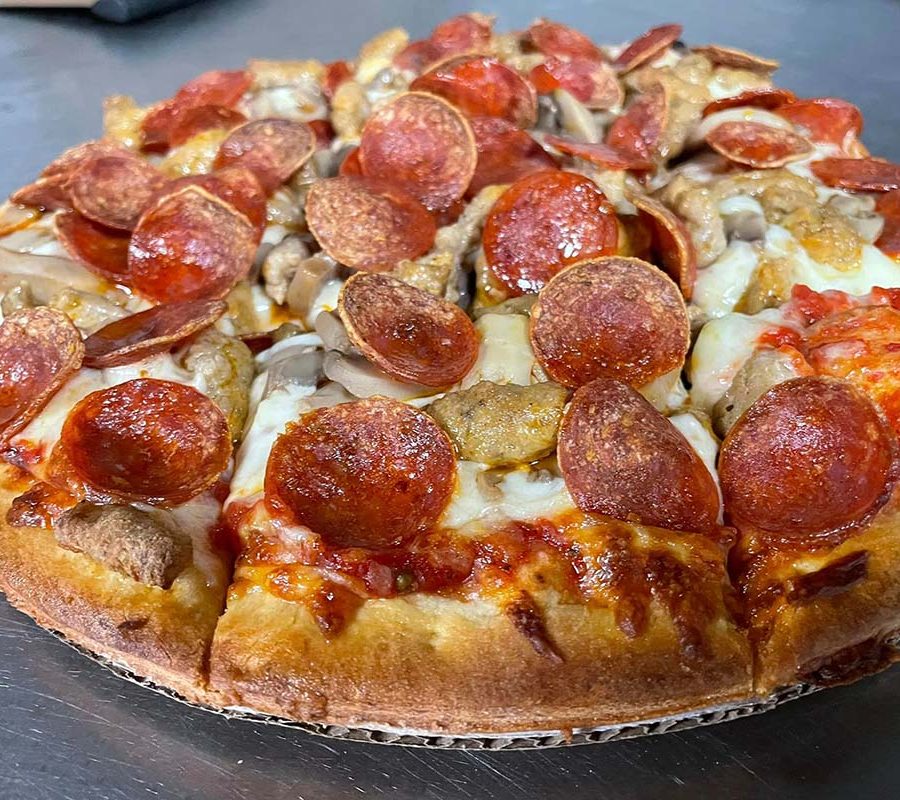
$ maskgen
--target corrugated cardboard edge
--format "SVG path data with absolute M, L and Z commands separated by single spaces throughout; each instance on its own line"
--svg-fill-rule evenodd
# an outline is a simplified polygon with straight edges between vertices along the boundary
M 782 690 L 765 699 L 713 707 L 688 713 L 622 724 L 575 730 L 569 733 L 553 731 L 484 736 L 452 736 L 386 728 L 354 727 L 298 722 L 245 709 L 222 709 L 189 701 L 171 689 L 132 672 L 127 665 L 101 656 L 73 642 L 59 632 L 50 630 L 52 634 L 87 658 L 109 670 L 121 678 L 191 707 L 229 718 L 294 729 L 334 739 L 437 749 L 503 750 L 539 749 L 609 742 L 678 731 L 716 724 L 766 712 L 786 702 L 819 691 L 818 687 L 802 684 Z

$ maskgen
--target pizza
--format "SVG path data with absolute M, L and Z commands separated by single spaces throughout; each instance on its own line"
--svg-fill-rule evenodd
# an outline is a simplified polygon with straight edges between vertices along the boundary
M 777 62 L 725 46 L 686 46 L 680 25 L 659 25 L 625 45 L 601 46 L 573 28 L 544 18 L 513 34 L 495 32 L 492 17 L 472 12 L 449 20 L 418 41 L 397 27 L 367 42 L 353 61 L 251 61 L 244 69 L 205 72 L 149 108 L 121 95 L 106 102 L 102 137 L 67 150 L 0 208 L 0 452 L 3 458 L 0 584 L 12 604 L 70 640 L 197 703 L 307 722 L 466 735 L 569 730 L 653 719 L 763 700 L 787 686 L 837 684 L 883 669 L 900 653 L 900 166 L 869 155 L 861 141 L 862 115 L 842 98 L 801 98 L 772 82 Z

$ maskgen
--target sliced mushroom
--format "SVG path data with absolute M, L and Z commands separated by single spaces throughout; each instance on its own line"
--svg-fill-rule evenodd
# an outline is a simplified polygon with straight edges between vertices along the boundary
M 320 336 L 325 349 L 351 355 L 359 355 L 359 351 L 350 341 L 342 321 L 336 312 L 322 312 L 316 317 L 315 324 L 316 333 Z
M 884 218 L 875 211 L 875 200 L 871 195 L 836 193 L 828 199 L 826 206 L 834 209 L 843 215 L 859 236 L 865 243 L 872 244 L 878 239 L 882 232 L 884 225 Z
M 129 312 L 124 308 L 108 299 L 98 295 L 73 289 L 64 289 L 49 299 L 47 305 L 65 313 L 72 321 L 85 335 L 89 335 L 110 322 L 127 316 Z
M 362 398 L 381 396 L 405 401 L 422 397 L 433 396 L 435 390 L 431 387 L 397 381 L 392 378 L 360 356 L 346 355 L 332 349 L 324 356 L 323 371 L 328 378 L 344 387 L 353 397 Z
M 292 312 L 305 320 L 309 319 L 310 315 L 326 284 L 338 277 L 338 267 L 335 261 L 323 253 L 319 253 L 302 259 L 297 265 L 285 294 L 285 301 Z
M 600 141 L 601 133 L 596 121 L 589 109 L 564 89 L 556 89 L 553 94 L 559 113 L 559 121 L 563 130 L 580 141 L 594 143 Z
M 427 411 L 450 436 L 460 458 L 493 466 L 509 465 L 532 462 L 551 453 L 556 448 L 557 432 L 567 398 L 567 391 L 557 384 L 548 382 L 528 386 L 502 385 L 482 380 L 468 389 L 450 393 L 428 406 Z
M 82 553 L 112 570 L 141 583 L 168 589 L 177 577 L 190 563 L 192 552 L 191 539 L 174 525 L 166 512 L 144 511 L 125 505 L 98 506 L 87 503 L 81 503 L 60 516 L 53 530 L 60 546 L 67 550 Z

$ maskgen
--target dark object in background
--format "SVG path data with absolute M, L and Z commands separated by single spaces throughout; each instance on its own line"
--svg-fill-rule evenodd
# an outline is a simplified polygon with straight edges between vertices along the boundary
M 119 23 L 131 22 L 146 17 L 153 16 L 192 4 L 196 0 L 99 0 L 91 9 L 93 14 L 107 20 Z
M 197 0 L 96 0 L 25 0 L 0 0 L 0 8 L 69 9 L 90 9 L 94 15 L 106 20 L 119 23 L 128 23 L 147 17 L 159 15 L 191 4 Z

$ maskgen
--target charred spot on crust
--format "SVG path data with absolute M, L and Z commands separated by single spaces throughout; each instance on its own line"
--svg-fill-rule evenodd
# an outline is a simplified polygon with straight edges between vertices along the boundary
M 801 666 L 797 676 L 803 681 L 817 686 L 828 687 L 846 684 L 868 675 L 881 671 L 900 659 L 900 630 L 885 635 L 871 638 L 825 657 L 813 660 Z

